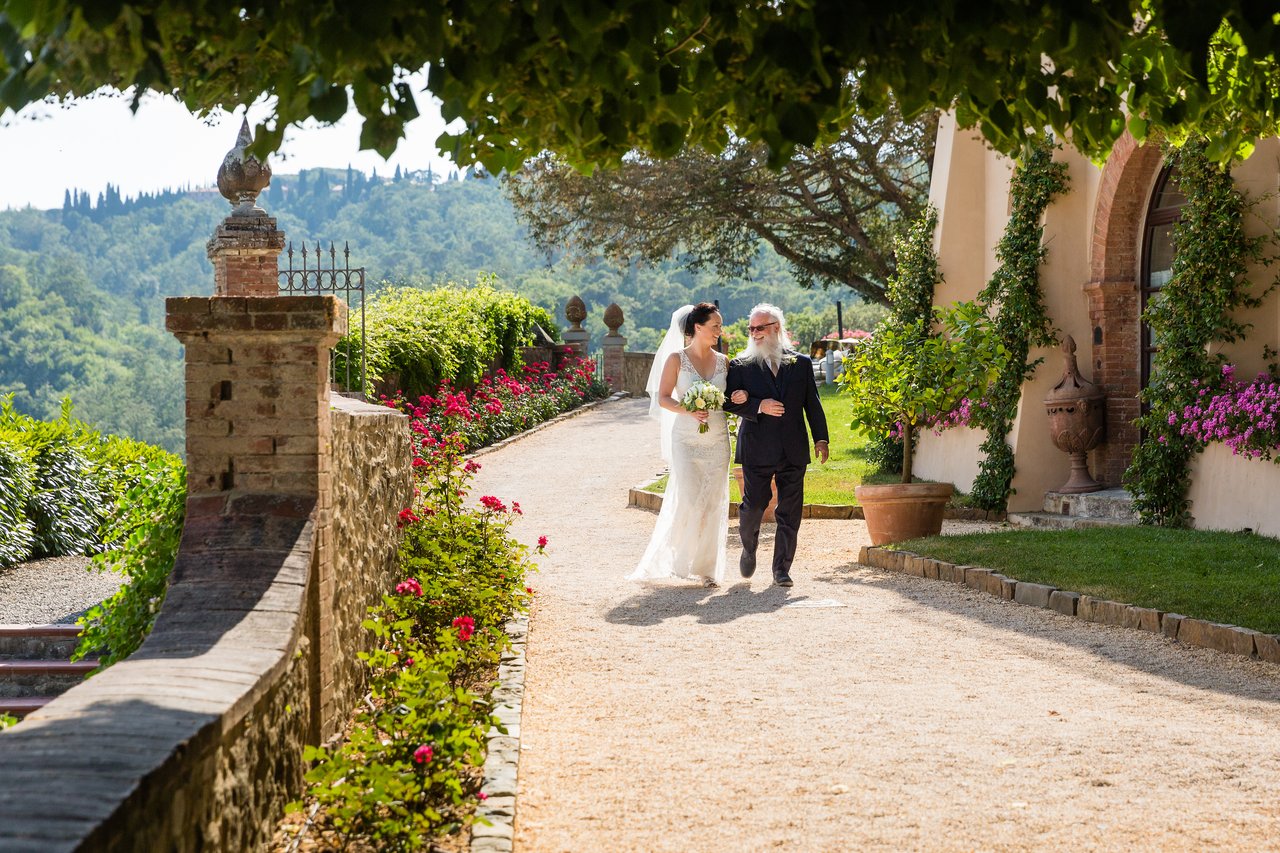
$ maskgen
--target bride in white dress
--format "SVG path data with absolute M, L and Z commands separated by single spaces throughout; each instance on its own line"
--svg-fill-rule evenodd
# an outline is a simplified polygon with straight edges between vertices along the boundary
M 685 305 L 672 315 L 671 326 L 655 358 L 646 388 L 650 398 L 650 414 L 659 420 L 663 455 L 670 468 L 662 508 L 648 546 L 636 569 L 627 578 L 634 580 L 677 578 L 696 580 L 705 586 L 716 586 L 723 579 L 728 521 L 729 440 L 726 415 L 722 410 L 689 412 L 679 402 L 693 383 L 700 380 L 710 382 L 723 391 L 726 386 L 728 358 L 713 349 L 721 334 L 722 318 L 714 304 Z M 709 427 L 705 433 L 698 432 L 702 422 Z

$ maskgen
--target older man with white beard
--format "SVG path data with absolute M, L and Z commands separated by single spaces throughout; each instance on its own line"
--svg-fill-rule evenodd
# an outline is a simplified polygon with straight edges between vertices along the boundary
M 750 341 L 744 351 L 729 364 L 726 398 L 743 389 L 748 395 L 744 403 L 727 402 L 724 409 L 740 416 L 735 461 L 743 466 L 743 497 L 738 518 L 743 551 L 740 561 L 741 575 L 748 578 L 754 574 L 761 519 L 771 497 L 771 481 L 776 482 L 778 501 L 775 511 L 777 526 L 772 564 L 774 583 L 784 588 L 794 585 L 790 575 L 804 503 L 803 490 L 805 472 L 810 459 L 806 418 L 814 441 L 814 453 L 823 464 L 828 460 L 828 431 L 809 358 L 788 348 L 783 310 L 767 303 L 753 307 L 749 320 Z

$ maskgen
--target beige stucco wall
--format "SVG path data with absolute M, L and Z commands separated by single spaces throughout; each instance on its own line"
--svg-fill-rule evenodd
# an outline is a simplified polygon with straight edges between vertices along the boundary
M 935 303 L 942 305 L 975 298 L 997 267 L 995 250 L 1008 218 L 1011 161 L 989 150 L 978 134 L 958 130 L 951 115 L 941 121 L 930 200 L 941 214 L 935 244 L 945 281 L 937 289 Z M 1069 189 L 1046 210 L 1044 240 L 1048 252 L 1040 273 L 1048 313 L 1059 333 L 1074 336 L 1081 374 L 1092 379 L 1095 368 L 1090 361 L 1092 331 L 1084 285 L 1090 280 L 1090 262 L 1101 169 L 1071 149 L 1060 150 L 1054 157 L 1068 165 Z M 1280 503 L 1280 466 L 1238 459 L 1219 445 L 1197 457 L 1193 470 L 1193 512 L 1198 526 L 1226 529 L 1249 528 L 1280 536 L 1280 514 L 1263 511 Z M 1011 511 L 1040 509 L 1044 492 L 1065 483 L 1069 469 L 1067 456 L 1054 447 L 1049 437 L 1043 399 L 1063 374 L 1062 354 L 1051 348 L 1032 352 L 1045 360 L 1025 387 L 1011 436 L 1017 463 Z M 915 473 L 924 478 L 955 483 L 962 492 L 970 489 L 979 467 L 981 432 L 958 428 L 936 436 L 925 430 L 915 458 Z M 1238 186 L 1254 202 L 1247 224 L 1249 234 L 1264 234 L 1280 220 L 1280 140 L 1262 141 L 1251 158 L 1232 170 Z M 1221 348 L 1246 379 L 1264 367 L 1263 345 L 1280 348 L 1280 295 L 1273 292 L 1259 308 L 1242 311 L 1239 319 L 1253 325 L 1246 341 Z M 1275 271 L 1259 267 L 1250 274 L 1258 293 L 1272 280 Z
M 1188 494 L 1195 526 L 1200 529 L 1237 530 L 1248 528 L 1259 534 L 1280 538 L 1280 465 L 1235 456 L 1223 444 L 1211 444 L 1192 462 L 1192 483 Z M 1238 187 L 1252 203 L 1251 215 L 1246 218 L 1246 230 L 1249 235 L 1263 235 L 1280 223 L 1280 140 L 1269 139 L 1261 142 L 1252 157 L 1234 168 L 1232 173 Z M 1267 366 L 1262 351 L 1265 344 L 1280 350 L 1280 295 L 1273 291 L 1259 307 L 1240 312 L 1239 319 L 1252 325 L 1246 340 L 1223 346 L 1221 351 L 1237 366 L 1237 377 L 1247 381 Z M 1249 274 L 1259 294 L 1276 276 L 1275 268 L 1268 269 L 1258 266 Z M 1280 249 L 1274 242 L 1267 250 L 1273 254 Z
M 994 252 L 1008 220 L 1012 160 L 990 150 L 976 133 L 959 130 L 950 115 L 942 120 L 930 200 L 941 213 L 935 243 L 944 280 L 934 294 L 937 305 L 975 298 L 999 266 Z M 1062 150 L 1055 157 L 1067 164 L 1070 192 L 1058 198 L 1046 212 L 1044 238 L 1048 251 L 1042 274 L 1047 310 L 1056 327 L 1078 339 L 1085 361 L 1080 368 L 1088 375 L 1087 348 L 1091 333 L 1083 283 L 1087 281 L 1092 210 L 1099 176 L 1098 168 L 1072 150 Z M 1033 351 L 1032 356 L 1046 359 L 1026 387 L 1009 439 L 1019 462 L 1010 509 L 1038 509 L 1044 492 L 1067 480 L 1068 458 L 1054 447 L 1048 436 L 1047 417 L 1041 401 L 1062 375 L 1062 359 L 1056 348 Z M 982 432 L 955 428 L 938 435 L 923 433 L 914 466 L 920 477 L 953 483 L 962 491 L 970 490 L 979 468 Z
M 1191 504 L 1190 509 L 1196 529 L 1237 531 L 1246 528 L 1263 535 L 1280 538 L 1280 466 L 1270 462 L 1233 456 L 1230 449 L 1221 444 L 1211 444 L 1192 462 L 1192 484 L 1188 494 Z
M 935 302 L 942 305 L 975 298 L 996 267 L 994 248 L 1008 218 L 1007 202 L 1011 163 L 989 149 L 976 133 L 957 129 L 953 115 L 947 113 L 940 122 L 929 201 L 939 212 L 939 227 L 934 239 L 942 278 L 935 292 Z M 923 430 L 913 461 L 915 474 L 926 479 L 954 483 L 959 490 L 968 492 L 978 471 L 980 456 L 978 448 L 984 437 L 982 432 L 959 427 L 937 435 Z

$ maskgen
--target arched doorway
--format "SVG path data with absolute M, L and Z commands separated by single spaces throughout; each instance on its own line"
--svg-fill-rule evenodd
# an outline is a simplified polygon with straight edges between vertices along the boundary
M 1115 145 L 1100 177 L 1094 216 L 1090 263 L 1090 279 L 1083 287 L 1089 303 L 1091 330 L 1090 364 L 1093 382 L 1107 393 L 1107 437 L 1105 443 L 1092 453 L 1091 466 L 1095 478 L 1109 486 L 1119 486 L 1140 436 L 1134 422 L 1140 413 L 1139 393 L 1144 382 L 1141 317 L 1145 288 L 1149 283 L 1144 267 L 1147 221 L 1155 187 L 1165 164 L 1159 144 L 1140 145 L 1127 132 Z
M 1161 171 L 1151 195 L 1143 230 L 1140 285 L 1140 312 L 1144 313 L 1150 303 L 1159 299 L 1163 286 L 1171 278 L 1174 254 L 1172 231 L 1181 217 L 1182 209 L 1186 202 L 1185 196 L 1177 186 L 1177 171 L 1175 166 L 1167 166 Z M 1154 356 L 1158 346 L 1152 329 L 1144 322 L 1140 322 L 1140 338 L 1139 343 L 1141 388 L 1145 388 L 1150 381 Z

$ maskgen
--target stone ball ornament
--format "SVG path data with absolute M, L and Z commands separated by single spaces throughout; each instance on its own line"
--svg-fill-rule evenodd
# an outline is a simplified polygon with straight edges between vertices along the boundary
M 232 216 L 264 216 L 266 211 L 255 203 L 259 193 L 269 185 L 272 174 L 270 166 L 247 153 L 247 149 L 252 145 L 253 137 L 246 117 L 243 121 L 235 145 L 227 153 L 217 173 L 217 185 L 221 193 L 234 207 Z

